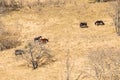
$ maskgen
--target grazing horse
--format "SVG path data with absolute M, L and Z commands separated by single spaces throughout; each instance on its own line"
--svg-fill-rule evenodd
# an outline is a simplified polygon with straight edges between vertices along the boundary
M 34 42 L 37 41 L 39 41 L 42 37 L 43 36 L 39 36 L 34 38 Z
M 18 49 L 19 50 L 15 50 L 15 55 L 17 55 L 15 56 L 24 54 L 26 53 L 22 50 Z
M 105 23 L 101 20 L 97 20 L 95 23 L 95 25 L 99 26 L 100 25 L 105 25 Z
M 80 25 L 81 28 L 88 28 L 87 23 L 88 22 L 81 22 Z
M 38 41 L 43 44 L 47 44 L 45 43 L 49 42 L 49 40 L 45 38 L 41 39 Z

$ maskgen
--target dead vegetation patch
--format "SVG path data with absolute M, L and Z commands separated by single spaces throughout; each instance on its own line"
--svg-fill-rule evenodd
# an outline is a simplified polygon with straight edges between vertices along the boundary
M 14 48 L 20 45 L 20 42 L 15 39 L 16 38 L 8 37 L 4 38 L 4 36 L 1 36 L 0 39 L 0 48 L 1 52 L 3 50 Z
M 20 41 L 18 40 L 18 35 L 14 35 L 15 34 L 14 31 L 10 31 L 6 29 L 6 27 L 4 26 L 4 24 L 2 24 L 2 22 L 0 22 L 1 23 L 1 25 L 0 25 L 0 51 L 17 47 L 18 46 L 21 44 Z M 14 34 L 13 33 L 14 33 Z

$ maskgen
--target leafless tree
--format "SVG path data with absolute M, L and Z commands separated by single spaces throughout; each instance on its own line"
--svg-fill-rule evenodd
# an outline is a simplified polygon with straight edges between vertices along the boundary
M 25 50 L 25 54 L 21 57 L 27 62 L 28 66 L 31 66 L 32 64 L 32 68 L 35 69 L 39 67 L 40 66 L 51 63 L 55 61 L 56 61 L 56 59 L 52 57 L 54 56 L 50 54 L 50 50 L 48 50 L 45 46 L 46 45 L 45 43 L 43 48 L 43 45 L 41 45 L 37 42 L 32 41 L 28 41 L 27 45 L 25 45 L 24 52 Z
M 33 53 L 32 49 L 33 49 L 32 43 L 31 45 L 29 42 L 28 46 L 29 44 L 29 51 L 31 58 L 31 62 L 33 66 L 33 69 L 36 69 L 38 66 L 38 62 L 34 60 Z

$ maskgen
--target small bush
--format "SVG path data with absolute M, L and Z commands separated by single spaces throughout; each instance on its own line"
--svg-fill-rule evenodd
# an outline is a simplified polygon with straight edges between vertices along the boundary
M 89 68 L 91 71 L 91 77 L 94 77 L 94 79 L 99 80 L 119 80 L 120 76 L 119 71 L 120 73 L 120 60 L 119 56 L 120 58 L 120 53 L 119 49 L 114 49 L 110 48 L 112 49 L 101 49 L 91 52 L 92 53 L 88 55 L 88 58 L 90 62 L 88 63 L 90 63 L 90 67 Z
M 36 64 L 39 68 L 39 66 L 42 66 L 53 62 L 56 60 L 53 58 L 53 54 L 52 56 L 50 50 L 49 51 L 46 47 L 46 44 L 41 45 L 43 44 L 37 44 L 40 42 L 28 42 L 26 46 L 25 44 L 25 50 L 24 48 L 25 52 L 25 55 L 23 55 L 23 59 L 26 60 L 28 65 L 33 67 L 33 69 L 34 69 L 38 68 L 37 67 L 35 68 L 33 62 L 34 62 L 38 63 Z
M 9 38 L 0 38 L 0 48 L 1 52 L 3 50 L 14 48 L 20 45 L 20 41 L 17 40 L 13 38 L 13 40 L 10 36 Z
M 4 24 L 2 24 L 2 22 L 0 21 L 0 51 L 2 51 L 2 50 L 10 49 L 19 46 L 21 43 L 18 39 L 19 36 L 18 35 L 14 35 L 16 33 L 17 34 L 16 32 L 15 33 L 13 31 L 7 30 L 6 27 L 4 26 Z M 13 34 L 14 33 L 14 34 Z

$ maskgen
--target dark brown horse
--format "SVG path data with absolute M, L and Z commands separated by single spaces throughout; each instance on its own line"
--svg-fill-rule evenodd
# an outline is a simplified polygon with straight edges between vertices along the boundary
M 88 28 L 87 23 L 88 22 L 81 22 L 80 25 L 81 28 Z
M 45 38 L 41 39 L 38 41 L 43 44 L 47 44 L 45 43 L 49 42 L 49 40 Z
M 100 25 L 105 25 L 105 23 L 101 20 L 97 20 L 95 23 L 95 25 L 99 26 Z

